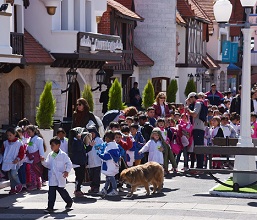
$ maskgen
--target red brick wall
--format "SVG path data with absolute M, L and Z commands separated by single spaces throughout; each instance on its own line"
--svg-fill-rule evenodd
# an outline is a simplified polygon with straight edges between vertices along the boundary
M 103 13 L 100 23 L 98 25 L 98 33 L 105 34 L 106 34 L 110 35 L 110 13 L 112 9 L 110 9 L 112 8 L 108 6 L 107 9 L 107 11 Z

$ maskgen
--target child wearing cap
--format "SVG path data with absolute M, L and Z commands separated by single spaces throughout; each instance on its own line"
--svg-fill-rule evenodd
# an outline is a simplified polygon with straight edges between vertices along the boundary
M 71 161 L 72 161 L 75 172 L 75 189 L 74 194 L 76 197 L 80 197 L 84 196 L 84 194 L 81 190 L 81 186 L 85 176 L 86 167 L 87 159 L 87 151 L 85 145 L 87 146 L 91 143 L 92 137 L 92 135 L 88 132 L 84 132 L 82 133 L 77 135 L 74 139 L 72 143 L 71 152 Z
M 102 147 L 103 141 L 101 137 L 100 139 L 100 135 L 95 126 L 90 126 L 89 128 L 88 126 L 88 131 L 92 136 L 92 140 L 91 142 L 86 148 L 88 158 L 87 159 L 88 163 L 87 167 L 89 170 L 89 176 L 91 181 L 90 184 L 90 188 L 88 191 L 88 193 L 98 193 L 99 191 L 101 176 L 101 165 L 102 163 L 100 158 L 98 157 L 97 152 L 98 149 L 101 145 Z

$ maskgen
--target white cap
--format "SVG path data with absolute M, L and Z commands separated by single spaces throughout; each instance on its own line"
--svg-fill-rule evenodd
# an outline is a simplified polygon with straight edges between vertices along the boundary
M 193 92 L 190 92 L 188 95 L 187 100 L 186 98 L 186 102 L 189 98 L 197 96 L 197 93 Z
M 205 93 L 201 92 L 200 92 L 196 95 L 198 96 L 207 97 Z

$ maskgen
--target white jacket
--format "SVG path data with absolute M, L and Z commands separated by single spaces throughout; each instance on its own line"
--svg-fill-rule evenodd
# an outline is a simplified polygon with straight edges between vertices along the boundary
M 19 140 L 18 140 L 14 142 L 10 142 L 7 140 L 3 142 L 4 148 L 4 152 L 3 156 L 2 169 L 4 171 L 15 170 L 20 166 L 17 164 L 13 164 L 13 162 L 17 157 L 19 153 L 20 147 L 23 145 L 21 141 Z
M 63 172 L 68 171 L 66 172 L 70 172 L 72 168 L 72 163 L 70 159 L 67 154 L 60 149 L 59 152 L 55 158 L 52 156 L 54 152 L 53 151 L 49 153 L 45 161 L 42 162 L 42 165 L 49 169 L 48 174 L 49 186 L 52 186 L 65 187 L 66 183 L 66 178 L 63 177 Z
M 98 167 L 102 165 L 102 163 L 101 159 L 97 154 L 97 149 L 96 151 L 95 146 L 99 145 L 103 143 L 103 141 L 100 137 L 96 137 L 95 139 L 96 145 L 92 147 L 92 150 L 87 153 L 88 157 L 88 166 L 86 167 L 91 168 Z
M 163 154 L 159 149 L 162 145 L 161 141 L 159 141 L 155 142 L 155 141 L 151 139 L 143 146 L 139 152 L 142 153 L 149 152 L 148 160 L 149 162 L 152 161 L 156 162 L 160 164 L 163 164 L 164 162 Z

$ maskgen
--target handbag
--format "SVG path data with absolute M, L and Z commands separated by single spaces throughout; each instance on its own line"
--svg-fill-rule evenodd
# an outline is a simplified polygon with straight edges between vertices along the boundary
M 180 145 L 176 143 L 172 143 L 171 146 L 172 152 L 177 155 L 178 154 L 180 153 L 181 149 L 182 149 Z

